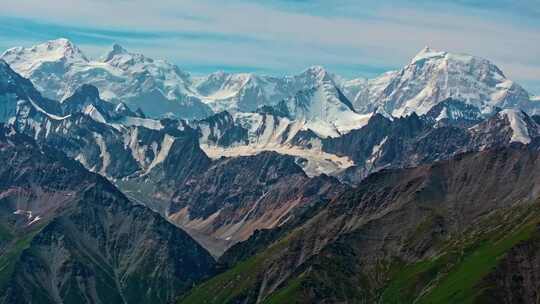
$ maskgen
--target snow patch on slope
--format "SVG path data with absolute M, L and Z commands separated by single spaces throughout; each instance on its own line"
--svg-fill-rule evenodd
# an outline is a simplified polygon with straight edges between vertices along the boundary
M 163 126 L 159 120 L 151 119 L 147 118 L 131 117 L 124 117 L 119 120 L 119 121 L 122 125 L 127 126 L 146 127 L 144 128 L 155 130 L 159 130 L 163 129 Z
M 339 157 L 339 156 L 314 149 L 305 149 L 298 147 L 287 145 L 277 146 L 241 146 L 226 148 L 214 146 L 201 145 L 201 149 L 211 158 L 217 159 L 221 157 L 233 157 L 254 155 L 266 151 L 273 151 L 281 154 L 293 156 L 308 160 L 306 164 L 301 164 L 306 174 L 311 177 L 322 174 L 331 175 L 337 172 L 353 166 L 354 162 L 347 157 Z
M 19 209 L 12 213 L 18 215 L 22 215 L 26 216 L 28 221 L 27 226 L 29 226 L 38 221 L 42 218 L 38 215 L 34 216 L 32 211 L 21 210 Z
M 277 117 L 272 115 L 255 113 L 235 113 L 233 116 L 235 123 L 247 130 L 248 138 L 247 144 L 243 142 L 234 143 L 226 147 L 219 146 L 208 140 L 210 129 L 205 125 L 200 127 L 202 135 L 199 142 L 202 149 L 208 156 L 212 158 L 245 156 L 257 154 L 266 151 L 273 151 L 282 154 L 294 156 L 307 161 L 298 160 L 307 175 L 312 176 L 323 174 L 331 175 L 336 173 L 353 165 L 353 161 L 346 157 L 342 157 L 322 151 L 322 146 L 319 138 L 316 137 L 309 139 L 309 148 L 293 145 L 293 140 L 300 131 L 310 130 L 318 134 L 317 130 L 324 135 L 331 134 L 339 134 L 339 131 L 333 130 L 321 132 L 322 127 L 328 128 L 328 124 L 317 125 L 317 122 L 311 121 L 306 121 L 302 119 L 296 120 L 291 120 L 285 117 Z M 213 134 L 217 134 L 215 130 Z
M 531 142 L 531 138 L 529 135 L 527 124 L 525 121 L 525 115 L 522 111 L 509 109 L 505 109 L 499 113 L 500 117 L 505 117 L 508 119 L 513 133 L 511 138 L 511 142 L 519 142 L 524 144 L 528 144 Z
M 382 152 L 382 148 L 386 142 L 388 138 L 388 136 L 387 136 L 383 138 L 379 144 L 373 146 L 371 156 L 366 160 L 365 164 L 366 168 L 371 170 L 374 166 L 374 164 L 379 157 L 380 157 Z
M 35 109 L 45 115 L 54 120 L 63 120 L 70 117 L 72 115 L 62 116 L 55 115 L 47 112 L 42 108 L 31 98 L 29 98 L 29 101 Z
M 107 169 L 111 162 L 111 157 L 108 151 L 106 143 L 102 135 L 101 135 L 97 133 L 93 132 L 93 135 L 100 150 L 100 156 L 102 160 L 102 165 L 99 174 L 104 175 L 102 176 L 107 176 Z
M 175 142 L 175 138 L 167 134 L 166 133 L 161 144 L 161 147 L 159 152 L 147 169 L 146 173 L 150 172 L 153 168 L 164 161 L 168 155 L 173 144 Z
M 94 121 L 104 124 L 108 123 L 107 122 L 106 120 L 96 107 L 93 104 L 89 104 L 83 111 L 83 113 L 91 117 Z

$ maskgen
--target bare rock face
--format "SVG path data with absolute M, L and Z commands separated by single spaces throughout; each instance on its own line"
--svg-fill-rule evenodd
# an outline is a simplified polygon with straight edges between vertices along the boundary
M 296 211 L 307 206 L 326 203 L 332 197 L 346 188 L 335 179 L 325 176 L 309 178 L 297 164 L 294 157 L 281 155 L 274 152 L 265 152 L 257 155 L 218 160 L 200 174 L 192 176 L 189 182 L 176 188 L 168 214 L 171 220 L 197 235 L 204 235 L 227 242 L 227 247 L 239 241 L 246 240 L 256 229 L 265 229 L 277 227 L 290 220 Z
M 108 181 L 99 175 L 88 172 L 78 163 L 65 157 L 62 153 L 44 146 L 38 146 L 29 138 L 3 126 L 0 133 L 0 159 L 5 165 L 0 168 L 0 211 L 2 235 L 0 245 L 0 255 L 3 265 L 0 273 L 2 280 L 0 285 L 3 303 L 57 303 L 61 302 L 82 303 L 144 303 L 169 302 L 188 289 L 197 281 L 206 277 L 213 272 L 214 259 L 187 234 L 147 208 L 133 204 Z

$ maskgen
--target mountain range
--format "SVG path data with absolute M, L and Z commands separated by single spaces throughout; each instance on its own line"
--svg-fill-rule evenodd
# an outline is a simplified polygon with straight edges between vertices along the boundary
M 507 303 L 534 301 L 537 281 L 537 252 L 538 156 L 540 145 L 540 116 L 536 116 L 539 102 L 489 61 L 477 57 L 423 49 L 404 68 L 373 79 L 345 79 L 316 65 L 295 76 L 281 77 L 217 72 L 204 77 L 194 77 L 172 64 L 129 52 L 117 44 L 100 59 L 90 59 L 68 39 L 58 39 L 28 48 L 16 47 L 3 52 L 0 61 L 0 156 L 7 165 L 0 170 L 1 232 L 0 299 L 5 303 L 81 303 L 172 303 L 316 303 L 489 302 L 495 293 Z M 521 282 L 509 275 L 509 267 L 517 267 Z
M 285 99 L 293 98 L 291 107 L 296 109 L 294 95 L 305 90 L 303 104 L 313 104 L 308 111 L 299 111 L 298 115 L 306 115 L 308 120 L 316 119 L 341 126 L 332 115 L 339 113 L 341 119 L 354 120 L 355 114 L 370 114 L 378 107 L 395 116 L 402 116 L 415 112 L 422 115 L 438 102 L 448 98 L 455 98 L 476 106 L 483 111 L 490 111 L 493 107 L 508 108 L 518 107 L 532 114 L 537 111 L 538 106 L 523 88 L 505 77 L 502 71 L 489 61 L 481 58 L 462 54 L 455 54 L 424 48 L 401 70 L 388 72 L 374 79 L 357 79 L 347 80 L 331 73 L 319 66 L 310 67 L 298 75 L 278 77 L 242 73 L 236 74 L 217 72 L 204 77 L 195 77 L 169 62 L 149 58 L 141 54 L 132 53 L 115 44 L 112 49 L 98 59 L 90 59 L 75 45 L 67 39 L 58 39 L 27 48 L 19 47 L 6 50 L 1 56 L 16 72 L 32 81 L 36 87 L 45 97 L 61 101 L 70 96 L 82 84 L 96 85 L 105 101 L 124 102 L 135 109 L 140 107 L 148 116 L 159 117 L 171 114 L 179 118 L 203 118 L 213 112 L 252 112 L 264 105 L 273 106 Z M 344 103 L 341 93 L 350 101 Z

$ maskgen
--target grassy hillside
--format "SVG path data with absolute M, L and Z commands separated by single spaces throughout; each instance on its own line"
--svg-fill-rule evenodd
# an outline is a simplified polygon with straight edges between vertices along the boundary
M 411 263 L 407 263 L 390 257 L 380 261 L 379 274 L 385 278 L 383 286 L 371 295 L 373 300 L 382 303 L 473 303 L 479 302 L 482 291 L 479 284 L 497 265 L 503 256 L 514 246 L 523 241 L 540 236 L 538 225 L 540 221 L 540 204 L 536 204 L 500 210 L 488 216 L 479 224 L 469 228 L 466 233 L 438 244 L 432 244 L 440 248 L 438 255 L 432 258 Z M 191 293 L 179 301 L 179 303 L 233 303 L 256 291 L 261 283 L 256 279 L 261 277 L 272 255 L 284 247 L 288 238 L 284 238 L 259 254 L 239 263 L 231 269 L 194 288 Z M 354 298 L 355 294 L 363 298 L 370 295 L 362 292 L 370 286 L 349 286 L 351 290 L 347 290 L 347 281 L 370 283 L 364 280 L 361 273 L 346 274 L 349 268 L 341 256 L 325 261 L 324 257 L 317 257 L 317 262 L 310 261 L 310 271 L 302 271 L 291 277 L 276 291 L 264 299 L 263 303 L 309 303 L 306 296 L 320 280 L 325 280 L 323 288 L 315 288 L 319 292 L 324 292 L 326 288 L 339 289 L 345 294 Z

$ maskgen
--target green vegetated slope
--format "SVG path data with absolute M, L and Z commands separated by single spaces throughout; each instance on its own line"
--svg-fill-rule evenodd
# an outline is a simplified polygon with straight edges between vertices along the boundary
M 6 286 L 14 270 L 17 261 L 22 252 L 29 247 L 32 239 L 40 230 L 42 225 L 20 235 L 15 232 L 11 232 L 8 228 L 3 228 L 2 237 L 2 251 L 0 255 L 0 294 L 4 293 L 6 289 Z
M 380 300 L 384 303 L 474 303 L 481 299 L 482 291 L 489 286 L 481 286 L 481 282 L 497 265 L 509 250 L 521 242 L 539 237 L 540 206 L 538 202 L 527 208 L 519 207 L 508 210 L 503 210 L 492 216 L 482 224 L 473 228 L 463 237 L 449 242 L 441 252 L 439 256 L 410 264 L 399 264 L 392 268 L 390 278 L 386 287 L 382 291 Z
M 384 172 L 371 177 L 356 189 L 342 196 L 307 222 L 253 256 L 243 260 L 227 271 L 194 288 L 188 295 L 180 299 L 179 303 L 433 303 L 489 303 L 488 294 L 493 290 L 498 290 L 509 299 L 501 302 L 512 302 L 512 291 L 505 288 L 504 275 L 507 271 L 501 268 L 501 264 L 512 255 L 512 251 L 524 244 L 535 244 L 539 238 L 540 203 L 534 194 L 540 182 L 538 154 L 527 151 L 510 149 L 470 154 L 431 166 L 405 170 Z M 535 246 L 530 246 L 531 256 L 540 255 Z M 535 286 L 519 286 L 530 291 Z M 526 262 L 535 265 L 536 259 Z
M 186 298 L 182 299 L 181 303 L 233 303 L 235 300 L 244 298 L 254 291 L 258 283 L 258 277 L 265 269 L 265 261 L 270 260 L 271 256 L 277 252 L 283 249 L 283 244 L 287 241 L 284 239 L 257 255 L 251 257 L 238 263 L 234 267 L 227 271 L 194 288 Z
M 469 233 L 462 238 L 453 239 L 447 242 L 437 256 L 413 263 L 406 263 L 402 261 L 390 261 L 388 267 L 378 268 L 387 279 L 383 287 L 376 292 L 379 303 L 473 303 L 481 300 L 482 291 L 489 286 L 480 286 L 481 281 L 491 272 L 510 249 L 521 242 L 540 237 L 538 226 L 540 219 L 540 204 L 536 203 L 528 208 L 519 208 L 501 211 L 510 213 L 504 216 L 499 213 L 491 217 L 481 226 L 470 229 Z M 257 255 L 237 264 L 235 267 L 197 287 L 179 303 L 234 303 L 234 300 L 243 298 L 254 291 L 259 285 L 257 279 L 265 269 L 265 259 L 278 249 L 287 240 L 283 240 L 270 248 Z M 305 303 L 307 289 L 317 281 L 316 274 L 302 273 L 289 279 L 283 286 L 265 299 L 263 303 Z M 327 278 L 327 288 L 337 282 L 331 280 L 345 280 L 352 279 L 340 275 L 339 268 L 335 269 L 335 263 L 319 265 L 325 272 L 334 274 L 335 278 Z M 504 220 L 497 223 L 497 227 L 491 228 L 487 226 L 496 222 L 496 220 Z M 339 288 L 339 284 L 335 284 L 334 288 Z M 354 294 L 352 290 L 347 293 Z

